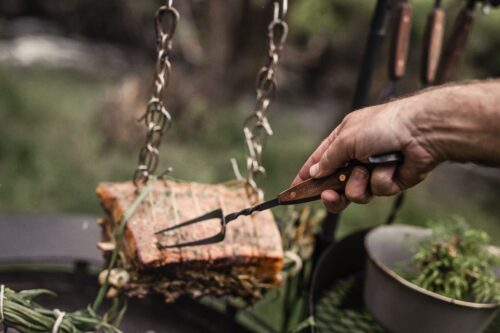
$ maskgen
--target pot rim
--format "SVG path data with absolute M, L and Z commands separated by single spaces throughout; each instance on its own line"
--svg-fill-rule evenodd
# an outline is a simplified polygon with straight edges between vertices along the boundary
M 380 229 L 387 228 L 398 228 L 402 227 L 406 228 L 423 230 L 427 228 L 403 224 L 399 224 L 390 226 L 386 225 L 375 228 L 366 235 L 364 243 L 368 258 L 380 269 L 398 282 L 409 288 L 426 295 L 442 301 L 460 306 L 477 309 L 491 309 L 499 307 L 500 303 L 480 303 L 464 301 L 455 299 L 430 291 L 415 284 L 403 278 L 387 266 L 381 261 L 373 256 L 367 243 L 369 237 Z

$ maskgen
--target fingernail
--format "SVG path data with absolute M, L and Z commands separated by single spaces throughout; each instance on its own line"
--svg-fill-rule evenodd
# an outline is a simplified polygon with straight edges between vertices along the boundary
M 364 180 L 368 177 L 368 173 L 362 170 L 358 169 L 354 169 L 352 177 L 357 180 Z
M 310 176 L 313 177 L 317 175 L 318 175 L 319 171 L 319 165 L 317 164 L 315 164 L 311 166 L 309 170 Z

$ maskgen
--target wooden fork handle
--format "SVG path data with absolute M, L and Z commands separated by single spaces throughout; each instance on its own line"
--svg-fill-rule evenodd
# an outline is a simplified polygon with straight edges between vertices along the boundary
M 458 69 L 465 49 L 466 44 L 472 29 L 474 20 L 474 8 L 466 6 L 459 14 L 455 22 L 452 33 L 448 41 L 439 65 L 436 81 L 437 84 L 442 84 L 452 80 Z
M 390 63 L 390 76 L 392 80 L 399 80 L 405 75 L 409 48 L 412 17 L 412 8 L 410 3 L 403 1 L 398 6 L 396 14 L 396 24 L 393 36 Z
M 284 191 L 278 195 L 279 204 L 296 204 L 319 200 L 322 192 L 329 189 L 335 190 L 342 193 L 354 167 L 355 166 L 350 166 L 341 169 L 333 174 L 324 178 L 316 179 L 312 178 Z
M 312 178 L 303 182 L 280 193 L 278 196 L 279 203 L 283 205 L 297 204 L 312 201 L 319 200 L 322 192 L 329 189 L 335 190 L 338 192 L 343 192 L 354 167 L 361 165 L 370 170 L 374 168 L 375 166 L 383 164 L 392 164 L 402 162 L 402 155 L 398 153 L 392 153 L 371 157 L 369 159 L 369 163 L 363 163 L 356 161 L 351 162 L 348 166 L 340 169 L 332 175 L 323 178 L 315 179 Z
M 438 7 L 433 9 L 428 15 L 426 29 L 424 36 L 422 57 L 421 78 L 422 84 L 427 85 L 433 83 L 435 79 L 441 53 L 444 33 L 445 25 L 445 13 L 443 9 Z

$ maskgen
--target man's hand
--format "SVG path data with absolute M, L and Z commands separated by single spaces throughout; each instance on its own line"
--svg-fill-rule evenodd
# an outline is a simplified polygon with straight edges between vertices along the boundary
M 380 196 L 393 195 L 417 184 L 423 180 L 431 170 L 444 160 L 483 162 L 498 161 L 500 157 L 497 147 L 500 142 L 499 126 L 485 126 L 491 122 L 500 123 L 500 111 L 497 106 L 500 98 L 490 98 L 488 105 L 484 105 L 485 96 L 500 95 L 500 85 L 497 80 L 487 83 L 479 83 L 461 86 L 451 86 L 425 91 L 421 94 L 356 111 L 346 116 L 342 122 L 321 144 L 309 158 L 300 170 L 293 183 L 294 185 L 311 177 L 318 178 L 328 176 L 351 160 L 366 162 L 369 156 L 398 151 L 404 154 L 404 162 L 397 166 L 377 166 L 370 174 L 364 167 L 356 167 L 346 185 L 345 194 L 340 194 L 332 190 L 322 192 L 322 200 L 329 211 L 338 212 L 346 208 L 350 202 L 361 203 L 368 203 L 373 195 Z M 493 144 L 478 147 L 470 144 L 478 140 L 493 140 Z M 497 153 L 487 157 L 488 153 L 496 149 Z M 467 138 L 473 134 L 476 138 Z

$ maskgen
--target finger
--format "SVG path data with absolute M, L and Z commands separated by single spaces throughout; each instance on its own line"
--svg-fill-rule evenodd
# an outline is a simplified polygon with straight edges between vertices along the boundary
M 390 196 L 396 194 L 402 190 L 399 185 L 395 180 L 396 165 L 381 165 L 374 168 L 371 173 L 370 183 L 371 187 L 371 191 L 374 195 L 381 196 Z
M 333 213 L 338 213 L 345 209 L 349 204 L 350 203 L 344 195 L 340 195 L 340 194 L 333 190 L 327 190 L 322 192 L 321 197 L 322 200 L 327 210 Z
M 339 137 L 330 145 L 328 147 L 321 157 L 318 163 L 312 165 L 309 171 L 310 175 L 315 178 L 320 178 L 325 177 L 331 174 L 339 168 L 345 166 L 346 163 L 354 157 L 349 154 L 350 147 L 349 149 L 350 143 Z
M 292 183 L 292 187 L 293 186 L 310 178 L 309 170 L 312 165 L 318 163 L 324 153 L 333 141 L 336 135 L 335 129 L 318 147 L 310 156 L 301 168 Z
M 369 181 L 370 175 L 367 169 L 360 166 L 356 166 L 353 170 L 346 185 L 345 192 L 346 197 L 349 201 L 361 204 L 365 204 L 371 201 L 372 197 L 369 190 Z
M 401 189 L 404 190 L 410 187 L 414 186 L 424 180 L 430 171 L 436 166 L 436 162 L 431 157 L 427 156 L 418 156 L 418 158 L 407 158 L 399 168 L 398 168 L 394 179 Z

